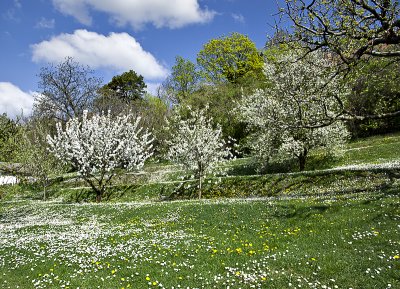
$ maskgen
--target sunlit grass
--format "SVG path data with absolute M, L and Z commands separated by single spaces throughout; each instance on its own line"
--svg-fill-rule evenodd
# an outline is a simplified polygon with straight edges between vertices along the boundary
M 400 134 L 396 134 L 349 143 L 339 158 L 327 158 L 317 154 L 311 157 L 307 173 L 279 173 L 280 168 L 275 168 L 278 173 L 258 176 L 251 158 L 240 159 L 224 163 L 228 170 L 228 177 L 207 179 L 204 185 L 204 196 L 210 200 L 160 202 L 160 196 L 173 192 L 182 184 L 181 177 L 185 175 L 177 166 L 166 163 L 149 163 L 139 174 L 121 174 L 109 189 L 110 197 L 102 204 L 95 204 L 89 188 L 72 173 L 59 177 L 47 191 L 52 202 L 42 202 L 42 189 L 31 184 L 0 187 L 0 288 L 355 288 L 400 288 L 400 201 L 399 160 Z M 184 182 L 182 193 L 196 195 L 195 180 Z
M 398 288 L 400 284 L 400 225 L 400 196 L 375 193 L 318 198 L 300 198 L 289 200 L 229 200 L 144 203 L 92 204 L 64 204 L 48 202 L 13 202 L 0 204 L 0 288 L 229 288 L 352 288 Z
M 400 161 L 400 133 L 391 134 L 380 136 L 376 136 L 349 142 L 342 150 L 337 157 L 321 159 L 318 162 L 318 155 L 311 156 L 311 168 L 316 169 L 322 169 L 338 167 L 349 165 L 364 164 L 380 164 L 393 161 Z

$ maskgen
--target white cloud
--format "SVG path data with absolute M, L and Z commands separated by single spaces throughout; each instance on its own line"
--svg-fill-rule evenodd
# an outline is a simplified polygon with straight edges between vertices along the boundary
M 27 93 L 23 91 L 19 88 L 13 84 L 9 82 L 0 82 L 0 113 L 7 113 L 8 117 L 13 118 L 20 116 L 22 112 L 26 116 L 30 115 L 33 107 L 34 97 L 32 92 Z
M 37 22 L 37 23 L 35 27 L 37 28 L 41 28 L 52 29 L 55 27 L 55 19 L 47 19 L 43 17 Z
M 85 25 L 91 25 L 92 21 L 92 19 L 86 7 L 87 3 L 86 2 L 85 4 L 86 0 L 53 0 L 53 5 L 61 12 L 66 15 L 70 15 L 74 17 L 81 23 Z
M 111 1 L 97 0 L 52 0 L 55 7 L 64 14 L 74 16 L 81 24 L 89 25 L 93 22 L 90 14 L 90 10 L 100 11 L 110 15 L 110 19 L 118 25 L 123 25 L 130 24 L 134 29 L 139 29 L 146 24 L 151 23 L 158 28 L 162 27 L 177 28 L 194 23 L 204 23 L 212 20 L 215 15 L 215 11 L 211 11 L 206 8 L 202 9 L 197 0 L 115 0 Z
M 31 59 L 35 62 L 39 62 L 43 61 L 56 63 L 61 62 L 68 56 L 72 57 L 81 64 L 89 66 L 94 69 L 100 68 L 113 70 L 120 73 L 131 69 L 142 75 L 148 79 L 160 79 L 166 77 L 168 70 L 158 62 L 152 54 L 144 50 L 138 42 L 133 37 L 126 33 L 111 33 L 107 36 L 84 30 L 77 30 L 72 34 L 61 34 L 52 38 L 48 41 L 44 41 L 37 44 L 31 45 L 33 54 Z
M 243 15 L 241 14 L 233 14 L 235 13 L 231 14 L 232 17 L 235 21 L 236 22 L 243 24 L 245 23 L 245 19 Z

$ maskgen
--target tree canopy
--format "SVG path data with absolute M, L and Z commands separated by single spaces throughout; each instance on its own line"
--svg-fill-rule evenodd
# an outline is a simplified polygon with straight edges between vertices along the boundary
M 400 110 L 400 83 L 398 80 L 400 73 L 400 62 L 392 63 L 390 59 L 386 58 L 375 58 L 364 62 L 352 70 L 346 78 L 352 88 L 351 93 L 346 100 L 345 105 L 346 109 L 351 115 L 362 116 L 377 115 L 391 113 L 395 113 Z M 354 136 L 366 136 L 375 132 L 390 132 L 396 130 L 400 124 L 400 117 L 395 118 L 369 119 L 359 120 L 355 119 L 348 122 Z
M 206 43 L 203 48 L 198 54 L 197 61 L 204 73 L 207 80 L 214 82 L 227 81 L 232 83 L 236 83 L 249 72 L 253 72 L 257 74 L 261 73 L 263 65 L 263 59 L 255 44 L 246 36 L 239 33 L 233 33 L 228 36 L 213 39 Z
M 289 38 L 289 40 L 301 44 L 310 51 L 328 48 L 332 52 L 336 54 L 345 64 L 351 64 L 358 60 L 363 56 L 386 57 L 400 57 L 400 9 L 399 2 L 394 0 L 336 0 L 332 1 L 320 0 L 287 0 L 281 11 L 288 18 L 294 27 L 294 31 Z
M 189 60 L 184 59 L 183 57 L 177 56 L 175 60 L 175 64 L 172 68 L 171 74 L 166 80 L 163 84 L 163 88 L 169 99 L 174 103 L 181 102 L 198 89 L 200 80 L 201 80 L 201 75 L 197 68 L 195 64 Z
M 304 170 L 307 156 L 310 150 L 320 147 L 333 147 L 343 142 L 348 137 L 348 132 L 342 123 L 336 122 L 326 125 L 319 125 L 322 120 L 334 118 L 341 109 L 336 98 L 347 95 L 348 90 L 336 79 L 331 80 L 334 71 L 330 68 L 331 63 L 328 56 L 320 51 L 311 53 L 300 60 L 298 52 L 291 50 L 281 50 L 268 59 L 265 66 L 265 72 L 269 85 L 266 89 L 257 91 L 249 96 L 245 96 L 239 106 L 239 110 L 245 120 L 256 132 L 256 137 L 252 139 L 251 147 L 263 159 L 268 160 L 272 158 L 278 159 L 287 156 L 295 156 L 299 162 L 299 169 Z
M 144 95 L 146 87 L 147 87 L 145 83 L 142 75 L 138 75 L 135 71 L 131 70 L 125 72 L 120 75 L 114 76 L 110 82 L 103 87 L 111 90 L 115 92 L 116 96 L 123 100 L 127 102 L 132 101 L 139 99 Z
M 47 140 L 50 147 L 50 151 L 61 161 L 71 166 L 78 171 L 81 176 L 91 187 L 96 194 L 96 200 L 100 202 L 105 193 L 106 188 L 110 183 L 115 174 L 115 168 L 139 169 L 144 165 L 144 161 L 152 155 L 152 141 L 151 134 L 144 130 L 139 126 L 140 118 L 135 118 L 132 123 L 132 115 L 127 115 L 119 116 L 113 119 L 110 114 L 102 115 L 93 115 L 90 119 L 86 110 L 81 118 L 75 117 L 68 121 L 63 131 L 61 123 L 57 123 L 57 134 L 53 136 L 48 135 Z
M 4 114 L 0 114 L 0 162 L 11 161 L 17 148 L 18 136 L 20 129 L 16 121 L 9 118 L 6 113 L 2 113 Z
M 318 0 L 285 0 L 285 4 L 281 9 L 281 14 L 294 26 L 283 33 L 281 27 L 277 27 L 279 42 L 287 44 L 296 49 L 300 49 L 304 55 L 318 50 L 330 53 L 332 63 L 336 64 L 337 73 L 335 77 L 342 77 L 344 81 L 348 81 L 348 74 L 358 66 L 363 66 L 368 61 L 375 59 L 388 59 L 387 66 L 400 62 L 400 6 L 399 1 L 389 0 L 336 0 L 332 1 Z M 369 110 L 370 114 L 352 109 L 348 109 L 339 101 L 343 109 L 337 119 L 361 122 L 374 120 L 391 119 L 400 116 L 400 110 L 393 110 L 393 106 L 387 110 Z M 386 80 L 382 77 L 382 83 Z M 397 71 L 396 67 L 392 68 Z
M 39 93 L 35 96 L 34 110 L 34 114 L 41 117 L 53 118 L 57 120 L 66 121 L 73 117 L 82 115 L 83 111 L 91 108 L 94 100 L 97 96 L 97 92 L 101 85 L 101 79 L 95 76 L 93 71 L 88 67 L 82 65 L 74 61 L 72 57 L 67 57 L 64 61 L 56 65 L 52 64 L 41 68 L 39 76 Z

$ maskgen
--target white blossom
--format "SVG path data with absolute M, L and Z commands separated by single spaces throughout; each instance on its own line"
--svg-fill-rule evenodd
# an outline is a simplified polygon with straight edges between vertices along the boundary
M 300 59 L 300 55 L 291 50 L 277 53 L 274 58 L 266 61 L 264 72 L 268 81 L 267 89 L 255 91 L 252 95 L 245 96 L 239 106 L 239 110 L 243 118 L 256 133 L 251 140 L 251 145 L 257 156 L 264 160 L 280 159 L 292 156 L 299 158 L 300 169 L 304 169 L 305 159 L 310 150 L 320 147 L 327 147 L 331 149 L 342 144 L 350 135 L 342 122 L 334 122 L 330 125 L 320 125 L 322 120 L 333 119 L 340 108 L 337 100 L 342 99 L 348 92 L 347 87 L 334 78 L 334 72 L 331 68 L 331 60 L 321 52 L 310 53 L 305 57 Z
M 222 138 L 222 130 L 220 125 L 213 126 L 213 122 L 212 118 L 206 116 L 207 107 L 203 110 L 193 110 L 189 107 L 185 107 L 188 111 L 188 117 L 185 118 L 181 116 L 182 111 L 175 111 L 170 122 L 174 127 L 169 128 L 173 131 L 172 139 L 168 141 L 169 149 L 167 156 L 169 159 L 182 165 L 188 170 L 194 172 L 200 183 L 199 198 L 201 198 L 201 188 L 203 177 L 214 170 L 219 162 L 232 156 L 227 144 Z
M 115 173 L 115 169 L 122 167 L 129 170 L 140 169 L 144 164 L 145 160 L 151 156 L 152 142 L 151 134 L 139 127 L 140 117 L 132 121 L 132 115 L 119 116 L 113 119 L 110 113 L 106 114 L 89 116 L 87 111 L 85 111 L 82 118 L 73 118 L 67 121 L 64 131 L 60 122 L 57 125 L 57 132 L 55 136 L 47 136 L 47 140 L 50 146 L 50 150 L 57 158 L 66 163 L 72 165 L 89 185 L 93 188 L 97 195 L 97 200 L 100 201 L 106 187 L 110 182 Z

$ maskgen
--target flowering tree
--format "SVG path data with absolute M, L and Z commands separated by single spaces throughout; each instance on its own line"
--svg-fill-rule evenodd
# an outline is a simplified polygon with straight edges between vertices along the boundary
M 151 156 L 152 141 L 151 134 L 147 132 L 143 132 L 139 125 L 140 118 L 136 118 L 132 123 L 132 115 L 119 116 L 112 119 L 110 113 L 101 115 L 93 115 L 90 119 L 86 110 L 81 118 L 73 118 L 66 123 L 65 130 L 62 129 L 61 123 L 57 123 L 57 133 L 54 137 L 48 136 L 47 140 L 50 146 L 50 151 L 60 160 L 73 166 L 80 174 L 83 179 L 89 184 L 96 194 L 96 201 L 100 202 L 106 190 L 106 186 L 110 184 L 112 179 L 115 175 L 115 169 L 121 167 L 125 168 L 129 170 L 135 169 L 139 169 L 144 165 L 144 161 Z
M 222 137 L 222 131 L 220 125 L 213 126 L 212 122 L 212 118 L 206 116 L 205 112 L 207 108 L 203 110 L 193 110 L 189 107 L 185 107 L 188 109 L 188 118 L 181 117 L 182 111 L 177 111 L 173 114 L 171 123 L 172 123 L 171 129 L 173 133 L 172 138 L 168 143 L 170 147 L 167 155 L 170 160 L 181 164 L 187 169 L 194 172 L 199 181 L 199 192 L 198 197 L 201 198 L 203 179 L 206 173 L 212 172 L 216 167 L 217 163 L 231 156 L 231 153 Z
M 265 66 L 265 75 L 269 82 L 266 90 L 258 90 L 250 96 L 244 97 L 239 107 L 244 120 L 257 131 L 256 135 L 252 144 L 254 150 L 265 159 L 285 157 L 289 155 L 297 157 L 300 170 L 304 170 L 307 156 L 310 150 L 320 147 L 333 147 L 342 143 L 348 136 L 347 130 L 341 122 L 335 122 L 330 125 L 317 126 L 321 119 L 332 118 L 341 110 L 336 101 L 343 98 L 347 92 L 347 88 L 334 77 L 334 72 L 331 68 L 331 63 L 328 57 L 321 52 L 310 53 L 306 57 L 300 58 L 301 54 L 290 50 L 282 51 L 274 51 L 273 57 L 268 57 Z

